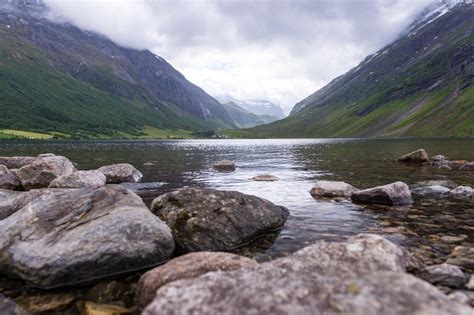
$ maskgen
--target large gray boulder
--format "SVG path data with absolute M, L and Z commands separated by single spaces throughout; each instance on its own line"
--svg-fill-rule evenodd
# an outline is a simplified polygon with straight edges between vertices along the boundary
M 204 251 L 230 251 L 243 246 L 254 240 L 282 227 L 289 216 L 289 211 L 284 207 L 275 205 L 269 201 L 253 196 L 233 191 L 222 191 L 210 189 L 192 188 L 183 188 L 176 191 L 164 194 L 158 197 L 152 202 L 151 210 L 170 226 L 178 249 L 183 252 Z
M 221 252 L 194 252 L 175 258 L 163 265 L 155 268 L 143 274 L 137 284 L 135 301 L 137 306 L 142 309 L 148 305 L 154 298 L 158 289 L 167 284 L 178 280 L 195 278 L 211 271 L 227 271 L 236 270 L 248 266 L 256 266 L 257 262 L 252 259 L 229 253 Z
M 39 157 L 23 156 L 14 156 L 12 157 L 0 157 L 0 165 L 3 165 L 10 169 L 18 169 L 28 164 L 29 164 L 38 158 Z
M 422 198 L 437 199 L 447 198 L 449 195 L 451 190 L 449 188 L 438 185 L 433 185 L 435 186 L 419 187 L 415 188 L 411 190 L 411 193 L 413 197 L 418 198 Z
M 442 292 L 432 285 L 404 272 L 402 251 L 398 247 L 379 236 L 371 235 L 360 235 L 342 243 L 333 243 L 319 242 L 300 251 L 291 256 L 254 266 L 226 272 L 211 272 L 197 278 L 175 281 L 158 289 L 154 300 L 144 310 L 143 315 L 192 314 L 359 314 L 420 314 L 474 314 L 473 310 L 468 306 L 451 300 Z
M 350 197 L 352 193 L 358 191 L 358 189 L 351 185 L 347 183 L 340 181 L 333 181 L 319 180 L 321 181 L 316 181 L 313 187 L 309 193 L 314 197 L 326 197 L 330 198 L 335 197 Z
M 465 201 L 474 203 L 474 189 L 468 186 L 459 186 L 454 189 L 450 191 L 449 196 L 451 199 L 461 201 Z
M 117 274 L 157 265 L 169 259 L 174 250 L 174 242 L 169 228 L 160 220 L 150 212 L 138 196 L 120 186 L 106 186 L 96 189 L 89 188 L 56 190 L 40 196 L 0 222 L 0 270 L 5 274 L 20 278 L 38 287 L 47 288 L 81 283 Z
M 40 156 L 36 158 L 31 162 L 23 166 L 16 171 L 16 174 L 19 178 L 24 189 L 28 190 L 36 188 L 47 188 L 51 182 L 62 175 L 68 175 L 76 171 L 73 163 L 63 156 L 48 155 L 46 156 Z
M 25 192 L 8 190 L 4 190 L 0 189 L 0 221 L 6 218 L 17 211 L 36 198 L 44 194 L 50 193 L 50 191 L 46 189 L 36 189 Z
M 421 164 L 429 161 L 428 155 L 424 149 L 420 149 L 402 156 L 396 160 L 399 162 L 408 163 Z
M 413 203 L 411 193 L 408 186 L 404 182 L 397 182 L 386 185 L 358 191 L 353 193 L 351 196 L 352 201 L 356 203 L 369 204 L 401 205 L 404 205 Z
M 143 175 L 140 171 L 136 169 L 133 165 L 125 163 L 116 164 L 104 166 L 97 169 L 104 174 L 106 178 L 106 182 L 110 184 L 115 184 L 127 182 L 132 183 L 137 183 L 142 179 Z
M 2 165 L 0 165 L 0 189 L 7 189 L 16 190 L 21 188 L 21 184 L 20 180 L 17 175 L 9 170 L 6 166 Z
M 49 186 L 49 188 L 84 188 L 82 187 L 96 188 L 104 186 L 106 183 L 106 179 L 105 175 L 101 172 L 97 170 L 91 170 L 87 171 L 77 171 L 71 174 L 63 175 L 53 180 Z

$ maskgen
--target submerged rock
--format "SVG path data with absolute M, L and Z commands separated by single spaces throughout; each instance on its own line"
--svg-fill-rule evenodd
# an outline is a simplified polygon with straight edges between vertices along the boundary
M 104 166 L 99 168 L 98 171 L 102 172 L 105 175 L 107 183 L 112 184 L 124 183 L 125 182 L 135 183 L 139 182 L 142 178 L 143 174 L 139 171 L 132 165 L 127 163 L 120 164 L 116 164 Z
M 23 166 L 16 171 L 16 174 L 19 178 L 24 189 L 28 190 L 36 188 L 47 188 L 51 182 L 62 175 L 68 175 L 76 171 L 73 163 L 63 156 L 48 155 L 36 158 L 30 163 Z
M 372 188 L 355 192 L 351 196 L 352 201 L 356 203 L 369 204 L 401 205 L 404 205 L 413 203 L 411 193 L 408 187 L 405 183 L 401 182 L 397 182 L 386 185 Z
M 474 162 L 469 162 L 471 163 L 467 163 L 462 166 L 461 166 L 460 170 L 469 171 L 474 171 Z
M 218 171 L 223 172 L 231 172 L 235 171 L 236 167 L 235 162 L 228 160 L 221 160 L 213 165 L 213 168 Z
M 141 309 L 147 306 L 154 298 L 158 289 L 167 284 L 178 280 L 195 278 L 211 271 L 229 271 L 239 269 L 243 267 L 257 265 L 257 262 L 251 259 L 233 254 L 220 252 L 197 252 L 184 255 L 176 258 L 163 265 L 149 271 L 142 276 L 137 284 L 136 293 L 136 305 Z
M 82 187 L 96 188 L 104 186 L 106 183 L 106 179 L 105 175 L 101 172 L 96 170 L 91 170 L 87 171 L 77 171 L 71 174 L 61 176 L 55 179 L 49 186 L 49 188 L 84 188 Z
M 17 175 L 9 170 L 6 166 L 2 165 L 0 165 L 0 189 L 5 189 L 14 190 L 21 189 L 21 184 L 20 180 Z
M 97 189 L 85 188 L 60 190 L 41 195 L 10 216 L 0 222 L 0 270 L 5 274 L 20 278 L 36 286 L 46 288 L 68 285 L 90 281 L 104 277 L 157 265 L 169 259 L 174 249 L 174 243 L 169 228 L 149 211 L 137 195 L 119 186 L 107 186 Z
M 427 267 L 423 272 L 419 274 L 419 277 L 433 284 L 438 285 L 454 288 L 461 288 L 468 282 L 469 278 L 459 267 L 444 263 L 443 264 L 435 265 Z
M 435 186 L 419 187 L 411 190 L 413 197 L 418 198 L 446 198 L 448 197 L 450 193 L 450 189 L 449 188 L 437 185 L 433 185 Z
M 264 175 L 259 175 L 252 178 L 253 181 L 278 181 L 279 179 L 279 178 L 270 174 L 262 174 Z
M 420 149 L 405 155 L 404 155 L 396 160 L 399 162 L 410 163 L 421 164 L 429 161 L 428 155 L 424 149 Z
M 474 189 L 468 186 L 458 186 L 458 187 L 450 191 L 449 197 L 454 200 L 459 200 L 463 201 L 472 202 L 474 203 Z
M 176 191 L 164 194 L 156 198 L 151 205 L 151 210 L 170 226 L 178 249 L 183 252 L 204 251 L 214 251 L 218 250 L 229 251 L 236 249 L 283 226 L 290 212 L 284 207 L 275 205 L 269 201 L 253 196 L 233 191 L 222 191 L 210 189 L 192 188 L 183 188 Z
M 474 270 L 474 248 L 470 247 L 462 246 L 456 246 L 447 261 L 448 264 L 455 265 L 462 267 L 462 268 Z
M 341 243 L 327 243 L 323 241 L 303 249 L 291 256 L 254 266 L 226 272 L 211 272 L 197 278 L 173 282 L 158 289 L 153 302 L 144 310 L 143 315 L 190 314 L 239 314 L 243 312 L 250 314 L 333 314 L 337 313 L 360 314 L 474 314 L 470 307 L 449 299 L 446 295 L 430 284 L 404 272 L 402 252 L 400 248 L 379 236 L 371 235 L 359 235 Z
M 350 197 L 352 193 L 356 192 L 358 189 L 351 185 L 341 181 L 331 181 L 321 180 L 316 182 L 310 192 L 313 197 Z

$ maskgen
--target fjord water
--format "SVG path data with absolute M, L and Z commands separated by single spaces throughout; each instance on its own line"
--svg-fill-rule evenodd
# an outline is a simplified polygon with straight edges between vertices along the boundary
M 445 186 L 467 185 L 474 188 L 474 174 L 458 170 L 444 171 L 426 166 L 406 165 L 394 162 L 397 157 L 422 147 L 431 155 L 442 154 L 453 160 L 474 160 L 474 140 L 378 140 L 356 139 L 268 139 L 262 140 L 197 140 L 141 141 L 78 141 L 36 142 L 18 141 L 0 142 L 0 156 L 35 155 L 49 152 L 66 156 L 77 163 L 79 169 L 93 169 L 106 164 L 130 162 L 144 173 L 143 182 L 158 182 L 164 185 L 153 185 L 143 196 L 148 204 L 157 194 L 185 186 L 201 186 L 225 190 L 234 190 L 258 196 L 287 207 L 291 213 L 289 220 L 272 246 L 258 257 L 263 259 L 285 255 L 321 239 L 335 241 L 360 232 L 371 232 L 383 234 L 416 253 L 428 263 L 442 262 L 456 244 L 474 246 L 474 206 L 466 203 L 453 202 L 446 200 L 423 200 L 407 207 L 358 206 L 349 201 L 315 200 L 308 194 L 314 181 L 320 179 L 345 181 L 361 189 L 401 180 L 412 186 L 428 181 L 442 181 Z M 234 160 L 239 168 L 233 173 L 218 173 L 212 169 L 212 164 L 223 159 Z M 281 179 L 274 182 L 257 182 L 250 179 L 260 174 L 271 174 Z M 444 236 L 454 236 L 460 239 L 454 241 Z

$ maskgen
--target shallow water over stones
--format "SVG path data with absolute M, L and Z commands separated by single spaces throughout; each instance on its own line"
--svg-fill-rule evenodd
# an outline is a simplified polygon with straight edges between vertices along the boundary
M 141 196 L 148 205 L 155 196 L 184 186 L 200 186 L 217 189 L 238 191 L 267 199 L 290 210 L 290 216 L 283 229 L 274 242 L 271 236 L 265 239 L 264 245 L 243 253 L 262 261 L 284 256 L 319 240 L 337 241 L 362 232 L 371 232 L 385 235 L 391 240 L 405 247 L 428 265 L 445 263 L 455 246 L 474 247 L 474 204 L 446 199 L 415 199 L 414 205 L 398 207 L 371 205 L 355 205 L 347 199 L 313 199 L 309 192 L 317 180 L 343 181 L 361 189 L 402 181 L 411 187 L 439 185 L 451 188 L 461 185 L 474 187 L 474 172 L 462 171 L 455 167 L 451 170 L 441 170 L 436 167 L 397 163 L 396 159 L 402 155 L 423 147 L 431 157 L 440 153 L 452 160 L 474 161 L 474 140 L 398 140 L 290 139 L 285 140 L 198 140 L 130 142 L 124 141 L 68 142 L 0 142 L 0 156 L 33 155 L 49 152 L 66 156 L 77 164 L 78 169 L 95 169 L 101 166 L 114 163 L 130 163 L 144 174 L 141 184 L 123 184 Z M 214 170 L 212 164 L 225 159 L 236 161 L 236 171 L 222 174 Z M 278 177 L 278 181 L 253 181 L 252 177 L 268 174 Z M 0 283 L 0 292 L 6 292 L 1 287 L 9 287 Z

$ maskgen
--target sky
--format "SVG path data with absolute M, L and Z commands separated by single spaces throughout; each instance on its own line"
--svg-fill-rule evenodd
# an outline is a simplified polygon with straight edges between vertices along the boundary
M 121 46 L 139 49 L 147 49 L 164 58 L 192 82 L 198 85 L 215 97 L 233 97 L 239 99 L 263 99 L 278 103 L 287 114 L 295 104 L 359 63 L 366 56 L 378 50 L 395 39 L 424 7 L 435 0 L 239 0 L 69 0 L 44 0 L 56 15 L 84 29 L 104 34 Z

